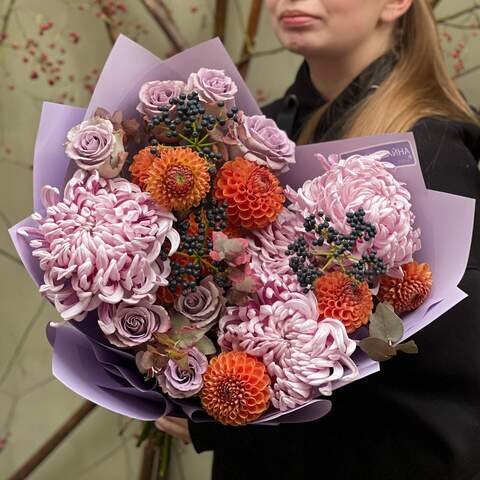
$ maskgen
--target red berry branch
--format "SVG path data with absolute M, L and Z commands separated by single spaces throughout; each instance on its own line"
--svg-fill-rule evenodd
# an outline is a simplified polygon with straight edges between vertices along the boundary
M 468 66 L 466 55 L 468 48 L 474 45 L 480 33 L 480 5 L 472 1 L 472 5 L 467 8 L 463 8 L 443 16 L 437 16 L 437 22 L 446 54 L 448 62 L 452 69 L 452 76 L 456 79 L 472 73 L 480 69 L 480 63 L 472 66 Z M 433 2 L 434 8 L 442 4 L 442 0 L 438 0 Z

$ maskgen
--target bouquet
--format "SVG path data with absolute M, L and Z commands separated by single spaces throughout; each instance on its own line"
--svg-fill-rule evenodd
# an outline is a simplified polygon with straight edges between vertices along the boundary
M 466 265 L 473 225 L 474 201 L 425 189 L 413 138 L 410 134 L 347 140 L 297 148 L 273 122 L 262 115 L 220 42 L 211 40 L 162 62 L 123 36 L 113 48 L 87 110 L 48 103 L 44 106 L 34 155 L 34 215 L 13 228 L 11 234 L 21 259 L 44 295 L 61 316 L 46 329 L 53 348 L 53 370 L 56 377 L 75 392 L 109 409 L 136 418 L 148 420 L 167 414 L 232 425 L 310 421 L 326 414 L 332 405 L 327 398 L 334 389 L 378 371 L 380 362 L 401 352 L 417 353 L 415 342 L 404 341 L 466 296 L 457 287 Z M 445 250 L 456 244 L 455 263 Z

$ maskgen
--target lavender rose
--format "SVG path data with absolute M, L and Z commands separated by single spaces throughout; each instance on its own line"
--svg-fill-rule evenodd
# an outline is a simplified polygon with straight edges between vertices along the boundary
M 222 293 L 213 281 L 212 276 L 207 276 L 194 291 L 186 294 L 182 294 L 175 302 L 175 309 L 180 313 L 192 321 L 193 325 L 199 328 L 207 326 L 217 320 L 224 306 L 225 302 Z
M 97 117 L 93 117 L 72 128 L 68 133 L 65 151 L 68 157 L 75 161 L 79 168 L 86 170 L 101 170 L 105 165 L 112 173 L 109 175 L 102 175 L 108 177 L 116 176 L 126 160 L 127 154 L 124 148 L 123 141 L 124 131 L 120 130 L 115 131 L 112 122 L 108 119 Z
M 159 107 L 166 105 L 174 109 L 174 106 L 169 104 L 169 100 L 173 97 L 178 97 L 185 89 L 185 83 L 182 81 L 151 81 L 144 83 L 139 92 L 139 98 L 140 102 L 137 107 L 137 111 L 142 114 L 146 121 L 150 120 L 160 112 Z
M 247 116 L 241 112 L 237 115 L 238 123 L 233 127 L 235 131 L 229 133 L 236 138 L 237 143 L 232 149 L 231 156 L 239 155 L 260 165 L 266 166 L 275 173 L 282 173 L 289 170 L 289 165 L 295 163 L 295 143 L 290 140 L 285 132 L 279 129 L 274 121 L 262 115 Z
M 185 398 L 190 397 L 198 393 L 201 389 L 203 385 L 203 379 L 202 375 L 207 369 L 208 365 L 208 361 L 205 355 L 194 347 L 188 351 L 188 370 L 182 370 L 176 361 L 169 360 L 163 372 L 157 377 L 163 392 L 169 395 L 173 398 Z
M 170 319 L 166 310 L 162 307 L 158 305 L 151 305 L 146 301 L 142 301 L 133 305 L 123 302 L 113 305 L 104 303 L 98 308 L 99 315 L 99 319 L 98 323 L 101 329 L 111 343 L 119 347 L 132 347 L 147 342 L 152 338 L 152 334 L 156 332 L 162 333 L 167 331 L 170 327 Z
M 224 70 L 219 70 L 204 68 L 200 68 L 197 73 L 191 73 L 187 82 L 187 91 L 194 91 L 198 93 L 201 101 L 211 105 L 221 101 L 225 102 L 226 108 L 231 108 L 234 104 L 235 95 L 238 91 L 237 86 L 233 80 L 225 74 Z

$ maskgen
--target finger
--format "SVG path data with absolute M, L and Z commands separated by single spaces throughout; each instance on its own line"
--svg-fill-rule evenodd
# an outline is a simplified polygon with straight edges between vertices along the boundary
M 177 424 L 187 427 L 188 423 L 186 419 L 182 418 L 174 417 L 167 416 L 162 418 L 166 418 L 170 421 Z
M 155 425 L 161 430 L 175 437 L 181 439 L 185 443 L 190 443 L 191 441 L 187 426 L 184 424 L 180 424 L 172 422 L 170 418 L 163 417 L 155 420 Z

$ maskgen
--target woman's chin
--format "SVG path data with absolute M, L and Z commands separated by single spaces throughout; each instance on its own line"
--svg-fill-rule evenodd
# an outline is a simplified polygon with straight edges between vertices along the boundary
M 285 48 L 293 53 L 301 55 L 308 58 L 309 57 L 318 55 L 319 52 L 323 50 L 324 46 L 317 43 L 313 43 L 305 41 L 300 41 L 296 40 L 284 44 Z
M 279 37 L 282 44 L 288 51 L 308 57 L 323 50 L 327 47 L 326 42 L 322 41 L 319 32 L 281 32 Z

